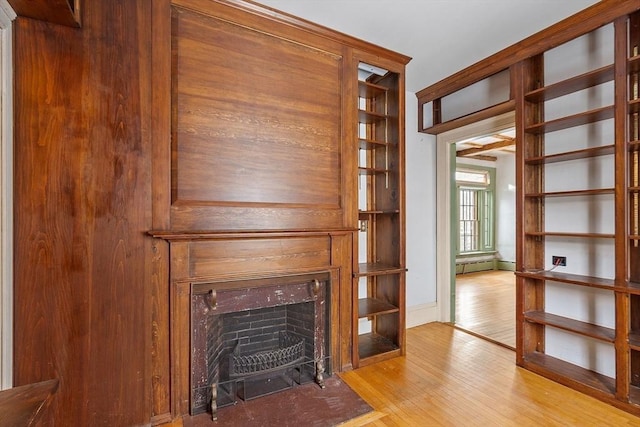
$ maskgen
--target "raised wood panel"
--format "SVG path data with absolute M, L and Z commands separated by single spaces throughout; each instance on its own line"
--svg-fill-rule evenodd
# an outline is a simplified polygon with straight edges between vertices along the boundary
M 170 380 L 170 332 L 166 325 L 170 324 L 170 300 L 167 285 L 169 278 L 169 246 L 167 242 L 157 239 L 154 243 L 152 250 L 153 273 L 151 277 L 152 321 L 151 329 L 152 347 L 152 372 L 153 406 L 152 415 L 157 416 L 170 413 Z
M 172 417 L 188 414 L 190 393 L 189 386 L 189 378 L 191 349 L 190 334 L 186 331 L 190 331 L 191 323 L 190 309 L 191 303 L 191 284 L 184 282 L 171 284 L 170 288 L 171 298 L 171 353 L 171 390 L 172 398 L 171 403 Z
M 344 219 L 344 211 L 340 209 L 325 209 L 315 208 L 272 206 L 195 206 L 190 204 L 174 203 L 171 209 L 171 223 L 174 230 L 220 230 L 224 231 L 283 230 L 325 230 L 343 228 L 339 226 Z M 355 224 L 351 227 L 355 228 Z
M 333 364 L 334 370 L 347 370 L 352 368 L 352 353 L 353 331 L 352 324 L 353 308 L 352 304 L 353 290 L 351 283 L 353 270 L 351 265 L 352 259 L 353 241 L 354 237 L 353 233 L 332 235 L 332 244 L 331 263 L 333 268 L 331 280 L 333 284 L 339 283 L 339 289 L 333 288 L 331 304 L 332 319 L 339 319 L 339 328 L 332 328 L 331 339 L 334 359 Z
M 341 56 L 208 16 L 174 7 L 172 28 L 173 76 L 173 97 L 172 216 L 172 229 L 275 229 L 340 227 L 343 223 L 342 200 L 344 191 L 341 162 L 342 152 L 341 124 L 342 62 Z M 318 216 L 328 221 L 315 221 Z
M 249 275 L 253 273 L 274 275 L 280 272 L 290 272 L 294 270 L 317 269 L 326 268 L 331 262 L 330 236 L 325 237 L 273 239 L 268 238 L 224 241 L 194 242 L 189 244 L 188 267 L 190 277 L 209 277 L 213 275 L 220 276 Z

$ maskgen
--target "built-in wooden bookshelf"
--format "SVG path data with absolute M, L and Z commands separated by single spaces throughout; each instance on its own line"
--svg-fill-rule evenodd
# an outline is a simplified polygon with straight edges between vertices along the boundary
M 615 20 L 613 24 L 613 39 L 611 44 L 613 63 L 546 86 L 538 87 L 545 79 L 544 52 L 526 61 L 522 68 L 520 92 L 514 96 L 523 98 L 517 126 L 521 131 L 519 163 L 522 225 L 519 241 L 522 257 L 517 267 L 518 307 L 518 364 L 631 411 L 640 413 L 633 388 L 640 384 L 640 357 L 637 347 L 640 328 L 638 288 L 632 284 L 627 272 L 639 268 L 632 265 L 638 261 L 629 256 L 635 241 L 626 230 L 633 230 L 632 223 L 637 220 L 637 207 L 627 201 L 637 193 L 637 160 L 627 160 L 637 149 L 637 100 L 626 98 L 626 93 L 637 94 L 629 85 L 633 85 L 633 70 L 629 76 L 625 70 L 637 69 L 638 60 L 626 54 L 631 51 L 632 21 L 637 21 L 637 14 Z M 614 265 L 609 267 L 613 277 L 597 277 L 552 271 L 555 267 L 546 262 L 548 238 L 574 240 L 585 251 L 593 251 L 602 239 L 610 240 L 615 251 Z M 550 302 L 546 287 L 555 283 L 587 289 L 594 288 L 611 296 L 614 326 L 602 326 L 594 317 L 587 321 L 559 315 L 545 311 Z M 598 199 L 603 203 L 602 196 L 606 196 L 613 209 L 615 224 L 610 224 L 611 233 L 587 229 L 582 232 L 546 228 L 545 207 L 550 198 L 571 198 L 571 209 L 585 210 Z M 607 376 L 595 369 L 548 354 L 547 328 L 601 343 L 615 355 L 615 373 Z M 603 188 L 581 179 L 571 180 L 570 185 L 578 187 L 574 190 L 546 191 L 545 186 L 548 165 L 566 162 L 587 161 L 598 157 L 612 170 L 614 186 Z M 613 104 L 591 109 L 585 101 L 584 111 L 545 121 L 545 102 L 614 81 L 609 94 Z M 567 144 L 571 149 L 561 152 L 556 144 L 553 154 L 545 155 L 545 137 L 553 132 L 587 126 L 607 120 L 613 126 L 613 140 L 595 138 L 585 142 L 585 147 L 576 149 L 576 144 Z M 629 129 L 632 138 L 627 142 L 625 129 Z
M 601 2 L 418 92 L 418 123 L 420 132 L 435 134 L 483 119 L 494 117 L 511 103 L 514 107 L 516 120 L 517 301 L 516 360 L 518 365 L 640 416 L 640 3 L 621 0 Z M 457 118 L 442 122 L 447 97 L 507 69 L 511 72 L 509 100 Z M 557 247 L 571 248 L 581 262 L 574 270 L 550 263 Z M 580 306 L 579 300 L 597 301 L 598 308 Z M 600 171 L 606 173 L 606 179 L 592 176 Z M 560 345 L 558 336 L 568 340 Z
M 387 64 L 360 62 L 358 85 L 358 161 L 359 180 L 358 220 L 361 227 L 354 257 L 360 261 L 354 268 L 354 306 L 358 307 L 358 312 L 354 314 L 354 363 L 356 367 L 404 354 L 405 320 L 404 205 L 404 139 L 402 122 L 404 114 L 403 88 L 404 84 L 403 71 Z

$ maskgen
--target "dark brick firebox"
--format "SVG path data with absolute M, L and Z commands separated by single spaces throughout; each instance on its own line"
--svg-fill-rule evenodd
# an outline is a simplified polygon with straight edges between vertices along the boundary
M 236 379 L 229 371 L 229 355 L 235 350 L 242 354 L 250 354 L 277 346 L 283 334 L 304 338 L 304 358 L 295 368 L 300 381 L 304 370 L 313 372 L 311 376 L 322 387 L 324 373 L 332 371 L 328 363 L 329 345 L 329 278 L 326 272 L 314 275 L 292 276 L 259 280 L 199 284 L 192 287 L 191 322 L 191 415 L 210 410 L 215 419 L 217 407 L 227 405 L 235 396 L 227 396 L 229 390 L 220 385 L 236 384 Z M 283 373 L 280 369 L 268 373 L 274 380 Z M 245 381 L 240 381 L 243 399 Z

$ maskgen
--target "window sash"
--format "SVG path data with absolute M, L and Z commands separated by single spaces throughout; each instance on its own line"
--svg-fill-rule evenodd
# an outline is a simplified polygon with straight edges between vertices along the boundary
M 473 252 L 491 251 L 495 249 L 494 244 L 494 195 L 492 189 L 458 186 L 458 242 L 457 253 L 461 254 Z

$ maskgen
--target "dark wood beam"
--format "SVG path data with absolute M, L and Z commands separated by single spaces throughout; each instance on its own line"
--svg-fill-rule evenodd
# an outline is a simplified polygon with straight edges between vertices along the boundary
M 494 143 L 487 144 L 480 147 L 476 147 L 462 150 L 456 152 L 457 157 L 461 157 L 470 156 L 480 153 L 488 151 L 506 147 L 515 145 L 515 139 L 504 137 L 500 137 L 505 139 Z
M 465 158 L 471 158 L 471 159 L 487 161 L 493 161 L 493 162 L 497 161 L 497 157 L 493 156 L 483 155 L 477 155 L 473 156 L 468 156 Z

